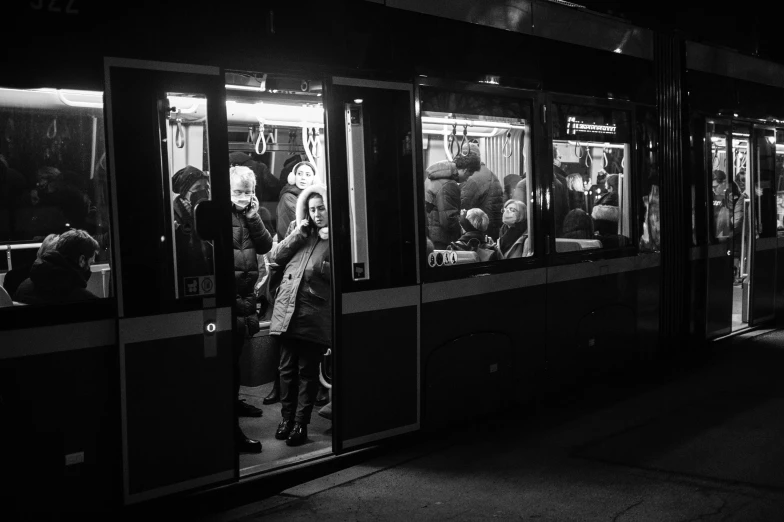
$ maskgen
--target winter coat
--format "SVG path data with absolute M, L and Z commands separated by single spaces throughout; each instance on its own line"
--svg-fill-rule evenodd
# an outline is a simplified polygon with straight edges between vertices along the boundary
M 460 208 L 467 210 L 478 208 L 484 211 L 490 220 L 486 233 L 496 241 L 502 224 L 503 202 L 503 188 L 497 178 L 483 163 L 479 171 L 475 171 L 461 186 L 461 195 Z
M 449 245 L 449 249 L 456 251 L 472 251 L 477 253 L 480 262 L 493 261 L 499 259 L 499 254 L 496 243 L 488 236 L 481 232 L 472 232 L 465 232 L 457 241 L 453 242 Z
M 270 261 L 284 268 L 283 278 L 276 294 L 270 329 L 270 335 L 283 335 L 300 339 L 327 346 L 331 344 L 331 327 L 332 315 L 330 257 L 327 227 L 317 230 L 311 226 L 307 237 L 301 236 L 296 224 L 307 217 L 307 197 L 314 192 L 320 193 L 326 203 L 326 186 L 315 184 L 304 189 L 297 200 L 295 224 L 291 226 L 289 233 L 270 253 Z
M 286 237 L 288 228 L 291 222 L 295 218 L 297 199 L 303 190 L 293 185 L 286 183 L 280 193 L 280 198 L 277 207 L 277 232 L 279 241 Z
M 499 240 L 497 244 L 500 259 L 509 259 L 523 256 L 523 248 L 528 237 L 524 228 L 518 223 L 512 226 L 504 224 L 501 228 Z
M 14 301 L 31 305 L 54 304 L 65 303 L 98 299 L 98 297 L 86 289 L 87 281 L 79 267 L 56 251 L 52 251 L 43 255 L 40 261 L 36 261 L 30 269 L 30 277 L 22 282 L 13 297 Z
M 259 276 L 259 270 L 257 256 L 269 252 L 272 246 L 272 239 L 270 234 L 264 226 L 258 212 L 248 218 L 244 211 L 233 208 L 232 217 L 232 234 L 234 258 L 235 290 L 235 307 L 236 319 L 235 332 L 244 336 L 253 335 L 260 330 L 259 322 L 256 310 L 256 297 L 254 288 Z
M 554 175 L 554 189 L 553 200 L 554 216 L 556 228 L 556 236 L 560 236 L 562 232 L 563 221 L 566 215 L 570 211 L 567 182 L 565 172 L 559 166 L 553 165 Z
M 442 161 L 429 166 L 426 172 L 427 176 L 425 183 L 425 202 L 427 217 L 427 235 L 433 243 L 435 249 L 445 249 L 449 243 L 456 240 L 460 237 L 461 231 L 459 220 L 461 191 L 455 179 L 457 173 L 453 162 Z

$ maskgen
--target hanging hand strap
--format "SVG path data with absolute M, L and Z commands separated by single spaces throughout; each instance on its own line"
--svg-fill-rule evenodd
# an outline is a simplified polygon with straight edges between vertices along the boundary
M 513 150 L 511 146 L 511 134 L 512 136 L 511 129 L 507 131 L 504 143 L 502 149 L 502 156 L 506 158 L 510 158 L 513 154 Z
M 185 144 L 184 130 L 181 118 L 176 118 L 176 125 L 175 144 L 177 148 L 183 148 Z
M 57 133 L 57 120 L 55 117 L 47 130 L 46 135 L 47 138 L 52 139 L 56 137 Z

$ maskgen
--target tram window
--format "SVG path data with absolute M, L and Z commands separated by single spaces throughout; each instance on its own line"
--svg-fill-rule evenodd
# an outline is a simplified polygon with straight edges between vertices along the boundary
M 0 284 L 17 304 L 39 305 L 79 301 L 110 297 L 112 292 L 110 258 L 110 227 L 102 92 L 47 89 L 24 90 L 0 88 L 0 246 L 6 253 L 0 261 Z
M 553 198 L 554 222 L 557 253 L 627 246 L 631 239 L 631 191 L 630 116 L 626 111 L 578 105 L 555 104 L 553 124 Z
M 325 146 L 324 113 L 322 99 L 322 84 L 318 81 L 270 74 L 239 71 L 232 71 L 225 74 L 230 166 L 248 166 L 256 176 L 255 194 L 260 204 L 259 213 L 275 244 L 287 236 L 295 220 L 297 198 L 302 191 L 313 184 L 327 184 Z M 269 254 L 258 256 L 259 276 L 256 285 L 262 298 L 258 302 L 259 313 L 265 326 L 272 313 L 273 303 L 266 301 L 271 297 L 265 289 L 271 275 Z
M 706 136 L 706 142 L 709 148 L 710 190 L 708 201 L 710 205 L 709 216 L 710 241 L 714 244 L 727 241 L 733 236 L 736 229 L 733 225 L 733 218 L 736 225 L 741 225 L 742 211 L 742 205 L 736 209 L 732 199 L 733 192 L 737 184 L 733 185 L 736 179 L 744 179 L 748 145 L 748 133 L 741 132 L 732 134 L 732 149 L 728 151 L 727 145 L 729 126 L 708 120 Z M 736 211 L 740 213 L 735 217 Z
M 777 130 L 776 135 L 775 177 L 776 189 L 776 223 L 777 233 L 779 237 L 784 237 L 784 130 Z
M 533 256 L 534 228 L 534 185 L 531 179 L 531 147 L 530 106 L 522 100 L 505 99 L 471 93 L 448 92 L 422 88 L 422 122 L 425 175 L 425 214 L 427 218 L 428 264 L 435 267 Z
M 753 139 L 755 152 L 753 170 L 753 193 L 755 198 L 754 223 L 756 236 L 761 238 L 777 236 L 776 215 L 775 169 L 776 155 L 776 139 L 775 130 L 755 127 L 753 131 Z
M 660 183 L 655 151 L 658 144 L 658 134 L 657 113 L 653 108 L 642 107 L 637 110 L 637 152 L 639 159 L 638 163 L 640 170 L 639 178 L 642 184 L 642 206 L 639 218 L 640 246 L 640 251 L 660 251 Z

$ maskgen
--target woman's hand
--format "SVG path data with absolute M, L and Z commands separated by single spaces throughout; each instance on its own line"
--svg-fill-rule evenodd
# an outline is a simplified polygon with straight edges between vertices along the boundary
M 310 222 L 308 219 L 303 219 L 298 223 L 297 228 L 299 234 L 304 237 L 308 237 L 309 234 Z
M 259 206 L 259 202 L 256 196 L 252 194 L 251 201 L 248 205 L 245 210 L 245 216 L 249 218 L 258 213 Z

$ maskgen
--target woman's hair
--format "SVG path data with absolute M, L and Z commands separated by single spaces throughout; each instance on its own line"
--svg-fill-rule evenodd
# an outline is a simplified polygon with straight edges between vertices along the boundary
M 611 174 L 606 177 L 606 182 L 609 187 L 612 187 L 615 192 L 619 191 L 618 190 L 618 180 L 619 176 L 616 174 Z
M 505 209 L 509 206 L 516 206 L 518 213 L 516 223 L 521 223 L 523 229 L 527 228 L 527 208 L 525 204 L 521 201 L 513 199 L 508 199 L 503 207 Z
M 722 183 L 726 181 L 727 177 L 726 173 L 722 170 L 717 170 L 712 171 L 712 175 L 713 179 L 720 183 Z
M 574 174 L 569 174 L 567 177 L 567 188 L 573 190 L 577 190 L 573 188 L 573 187 L 575 180 L 579 180 L 582 186 L 584 182 L 582 174 L 576 173 L 572 173 Z
M 324 196 L 320 193 L 316 191 L 315 191 L 309 194 L 308 195 L 305 202 L 306 206 L 306 209 L 309 205 L 309 201 L 312 199 L 317 198 L 322 199 L 322 200 L 326 206 L 326 201 L 324 200 Z
M 309 167 L 313 173 L 314 178 L 313 182 L 317 183 L 318 170 L 314 164 L 308 161 L 301 161 L 296 164 L 292 168 L 287 177 L 287 181 L 289 185 L 294 185 L 296 181 L 296 172 L 300 167 L 305 166 Z
M 238 179 L 246 183 L 250 184 L 251 187 L 255 189 L 256 182 L 256 178 L 254 172 L 249 167 L 243 166 L 236 166 L 230 168 L 230 180 Z
M 49 234 L 42 242 L 37 253 L 37 258 L 40 259 L 48 252 L 55 249 L 57 242 L 60 236 L 56 234 Z

